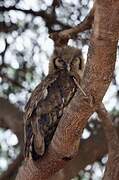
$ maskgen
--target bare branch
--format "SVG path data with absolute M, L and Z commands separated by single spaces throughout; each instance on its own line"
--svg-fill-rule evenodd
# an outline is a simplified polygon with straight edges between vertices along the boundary
M 58 46 L 66 45 L 69 39 L 74 37 L 75 36 L 79 33 L 84 31 L 88 29 L 91 29 L 94 18 L 94 8 L 93 8 L 83 21 L 78 25 L 69 29 L 59 32 L 57 32 L 50 34 L 50 36 L 54 41 L 57 47 Z
M 102 120 L 102 122 L 104 129 L 108 145 L 108 161 L 107 163 L 105 172 L 104 177 L 103 179 L 106 180 L 117 180 L 119 177 L 119 139 L 117 135 L 116 129 L 113 127 L 110 115 L 109 114 L 106 110 L 103 104 L 102 104 L 99 110 L 97 111 L 100 119 Z

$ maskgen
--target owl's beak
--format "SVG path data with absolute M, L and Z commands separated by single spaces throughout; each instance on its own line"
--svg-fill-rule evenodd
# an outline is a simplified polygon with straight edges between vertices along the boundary
M 67 69 L 69 73 L 71 69 L 70 68 L 70 64 L 67 64 Z

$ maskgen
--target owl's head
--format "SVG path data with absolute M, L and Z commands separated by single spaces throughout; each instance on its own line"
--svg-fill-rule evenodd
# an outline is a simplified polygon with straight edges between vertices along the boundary
M 53 73 L 58 71 L 60 70 L 64 70 L 64 69 L 70 73 L 71 75 L 75 76 L 76 74 L 80 76 L 81 77 L 82 77 L 84 68 L 84 60 L 82 56 L 81 50 L 80 50 L 77 48 L 72 47 L 68 46 L 61 48 L 55 48 L 54 54 L 53 55 L 49 63 L 49 73 Z

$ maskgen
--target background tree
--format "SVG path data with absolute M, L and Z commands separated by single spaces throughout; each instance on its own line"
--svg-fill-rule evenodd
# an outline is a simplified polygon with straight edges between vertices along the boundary
M 23 158 L 23 108 L 32 90 L 47 73 L 47 67 L 48 61 L 53 51 L 53 41 L 48 36 L 48 34 L 57 31 L 61 31 L 77 25 L 83 20 L 93 6 L 93 1 L 83 0 L 70 1 L 64 0 L 56 0 L 52 1 L 38 0 L 33 1 L 21 0 L 12 1 L 8 0 L 0 1 L 0 56 L 0 101 L 0 142 L 0 160 L 1 180 L 5 179 L 14 179 L 18 169 L 22 162 Z M 98 120 L 96 115 L 94 115 L 89 120 L 82 136 L 78 156 L 69 162 L 66 167 L 59 172 L 53 179 L 70 179 L 74 177 L 78 179 L 101 179 L 103 175 L 104 170 L 107 159 L 107 148 L 105 136 L 101 124 Z M 113 79 L 107 95 L 104 100 L 106 106 L 110 112 L 118 133 L 118 112 L 119 108 L 118 103 L 118 97 L 119 93 L 118 90 L 119 82 L 118 77 L 119 73 L 118 68 L 118 52 L 117 55 L 117 61 L 115 71 L 113 74 Z M 89 30 L 82 33 L 74 35 L 70 37 L 69 44 L 80 47 L 84 53 L 84 57 L 86 58 L 88 47 L 90 40 L 90 32 Z M 112 56 L 115 53 L 108 40 L 104 47 L 104 53 L 108 49 L 111 57 L 111 51 L 112 49 Z M 102 78 L 102 82 L 98 83 L 101 89 L 100 83 L 104 84 Z M 100 73 L 101 68 L 98 68 L 98 72 Z M 105 4 L 102 5 L 104 6 L 103 13 L 105 8 Z M 110 33 L 107 33 L 109 38 Z M 114 55 L 112 57 L 114 62 Z M 113 17 L 111 21 L 114 21 Z M 104 56 L 102 53 L 100 56 Z M 87 107 L 85 104 L 85 110 Z M 99 33 L 102 34 L 103 31 Z

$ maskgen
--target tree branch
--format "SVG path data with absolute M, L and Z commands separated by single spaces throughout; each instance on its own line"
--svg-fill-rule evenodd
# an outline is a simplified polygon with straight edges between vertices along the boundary
M 64 30 L 64 31 L 52 33 L 50 35 L 50 39 L 51 37 L 54 41 L 56 46 L 59 46 L 66 45 L 69 39 L 74 37 L 75 36 L 79 33 L 92 28 L 92 26 L 94 18 L 94 7 L 93 7 L 89 14 L 86 17 L 80 24 L 76 26 L 69 29 Z
M 104 129 L 108 145 L 108 161 L 106 167 L 105 173 L 104 174 L 104 178 L 102 179 L 107 180 L 117 180 L 119 177 L 119 139 L 117 135 L 116 129 L 113 127 L 110 115 L 108 113 L 105 108 L 103 104 L 102 104 L 99 110 L 97 111 L 100 119 L 102 120 L 102 122 Z
M 97 129 L 96 130 L 96 134 L 92 134 L 89 138 L 85 140 L 81 140 L 80 146 L 78 154 L 74 159 L 69 162 L 68 163 L 62 170 L 54 175 L 50 180 L 56 180 L 54 179 L 61 180 L 69 180 L 77 175 L 80 171 L 81 170 L 85 168 L 88 164 L 92 164 L 93 163 L 97 160 L 101 159 L 107 152 L 107 145 L 104 133 L 102 129 L 101 124 L 99 124 L 99 128 Z M 60 175 L 60 174 L 62 174 L 62 179 Z M 89 155 L 90 153 L 90 157 Z

